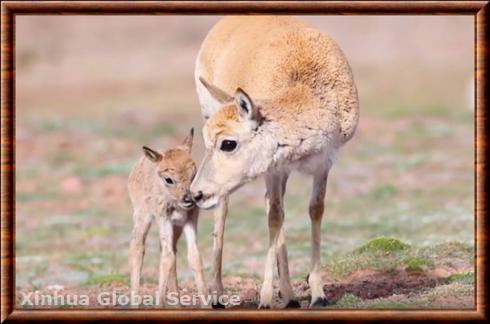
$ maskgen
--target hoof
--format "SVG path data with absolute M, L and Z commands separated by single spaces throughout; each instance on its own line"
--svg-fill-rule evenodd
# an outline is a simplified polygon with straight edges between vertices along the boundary
M 325 298 L 319 298 L 309 306 L 311 307 L 309 308 L 320 308 L 325 307 L 331 305 L 331 303 Z
M 301 308 L 301 307 L 300 303 L 296 300 L 290 300 L 286 306 L 285 308 Z
M 219 302 L 215 303 L 213 303 L 212 306 L 213 309 L 224 309 L 225 307 L 225 305 L 224 305 Z
M 259 309 L 270 309 L 271 308 L 270 305 L 266 304 L 264 305 L 260 304 L 258 308 Z

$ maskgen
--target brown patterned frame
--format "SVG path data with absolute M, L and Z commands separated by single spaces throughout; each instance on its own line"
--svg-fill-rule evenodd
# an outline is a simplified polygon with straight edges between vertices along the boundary
M 239 319 L 252 320 L 396 320 L 436 320 L 440 321 L 465 320 L 488 321 L 487 292 L 484 282 L 487 274 L 487 250 L 486 243 L 488 239 L 487 202 L 485 191 L 487 172 L 486 156 L 488 143 L 486 135 L 488 106 L 486 92 L 488 88 L 488 1 L 315 1 L 311 2 L 293 1 L 209 1 L 205 2 L 189 1 L 151 2 L 125 1 L 6 1 L 1 3 L 1 194 L 1 321 L 13 322 L 58 320 L 77 322 L 88 320 L 132 321 L 137 320 L 167 321 L 196 320 L 214 321 Z M 230 310 L 226 311 L 161 309 L 141 310 L 117 310 L 113 309 L 95 310 L 24 310 L 15 308 L 15 19 L 16 15 L 44 15 L 49 14 L 84 15 L 134 15 L 155 14 L 164 15 L 177 14 L 188 15 L 199 14 L 330 14 L 366 15 L 370 14 L 413 15 L 473 15 L 475 19 L 475 76 L 476 80 L 475 165 L 476 295 L 476 308 L 472 310 L 310 310 Z

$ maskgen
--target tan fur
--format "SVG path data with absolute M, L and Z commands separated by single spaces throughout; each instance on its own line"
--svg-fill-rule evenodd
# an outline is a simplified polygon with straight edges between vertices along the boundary
M 232 105 L 225 106 L 216 113 L 213 118 L 209 120 L 207 127 L 207 136 L 211 141 L 215 142 L 218 135 L 223 134 L 231 134 L 237 126 L 239 122 L 239 117 L 236 109 L 233 103 Z
M 296 304 L 290 282 L 283 224 L 284 219 L 283 198 L 290 170 L 296 169 L 313 177 L 313 185 L 309 211 L 312 229 L 312 244 L 311 267 L 308 281 L 312 290 L 311 308 L 325 303 L 320 272 L 320 231 L 328 174 L 337 150 L 353 136 L 357 126 L 359 115 L 357 91 L 349 65 L 342 51 L 330 37 L 295 18 L 279 16 L 237 16 L 224 18 L 211 29 L 202 45 L 196 61 L 195 80 L 202 113 L 206 120 L 203 131 L 206 153 L 191 187 L 192 194 L 201 208 L 218 206 L 215 216 L 214 274 L 213 289 L 222 294 L 221 269 L 222 240 L 228 197 L 232 192 L 258 176 L 264 175 L 267 189 L 266 200 L 270 239 L 263 284 L 260 295 L 260 307 L 270 307 L 273 294 L 273 265 L 277 261 L 279 276 L 279 288 L 284 301 L 290 306 Z M 234 149 L 224 149 L 222 143 L 237 143 Z
M 153 204 L 158 204 L 164 201 L 168 203 L 166 199 L 161 196 L 167 195 L 164 190 L 168 190 L 170 195 L 167 199 L 174 196 L 174 200 L 183 196 L 188 189 L 196 170 L 195 163 L 189 158 L 189 154 L 181 149 L 171 149 L 167 151 L 160 151 L 164 157 L 161 162 L 156 164 L 149 160 L 143 155 L 133 169 L 130 175 L 128 185 L 132 200 L 137 204 L 147 202 L 152 207 L 157 207 Z M 176 178 L 181 179 L 183 185 L 176 186 L 169 188 L 164 188 L 160 186 L 161 179 L 157 175 L 167 172 Z
M 232 95 L 236 88 L 240 87 L 256 100 L 266 99 L 277 101 L 271 108 L 260 112 L 289 125 L 294 123 L 299 114 L 311 109 L 324 109 L 330 111 L 320 120 L 310 118 L 304 122 L 324 123 L 318 127 L 331 129 L 337 126 L 341 135 L 340 142 L 345 142 L 351 138 L 355 131 L 359 115 L 358 97 L 351 70 L 345 56 L 335 42 L 326 35 L 295 18 L 278 16 L 239 16 L 224 18 L 213 27 L 203 43 L 196 62 L 196 78 L 200 76 L 212 84 Z
M 193 132 L 191 133 L 182 146 L 164 151 L 155 151 L 145 147 L 145 156 L 141 157 L 133 169 L 129 177 L 128 186 L 130 196 L 134 211 L 133 218 L 134 224 L 129 253 L 129 260 L 131 271 L 131 290 L 132 294 L 138 294 L 147 233 L 152 223 L 156 221 L 159 229 L 160 245 L 161 249 L 158 292 L 163 302 L 168 293 L 173 292 L 178 293 L 176 266 L 176 248 L 177 242 L 182 232 L 186 235 L 188 254 L 188 261 L 194 273 L 199 294 L 207 294 L 202 268 L 202 264 L 196 239 L 199 210 L 192 202 L 189 195 L 189 187 L 196 172 L 196 166 L 190 156 Z M 165 178 L 170 178 L 175 182 L 171 185 L 165 183 Z M 152 159 L 159 157 L 158 161 Z

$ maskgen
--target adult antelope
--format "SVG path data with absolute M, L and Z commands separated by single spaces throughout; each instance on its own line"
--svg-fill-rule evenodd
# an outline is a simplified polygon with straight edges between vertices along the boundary
M 266 184 L 266 201 L 270 240 L 259 307 L 270 308 L 273 294 L 273 265 L 277 257 L 280 293 L 286 307 L 298 307 L 290 281 L 283 226 L 283 199 L 289 172 L 294 169 L 313 177 L 313 186 L 309 209 L 311 221 L 311 269 L 308 278 L 312 296 L 310 307 L 321 306 L 327 303 L 323 290 L 320 269 L 320 229 L 328 174 L 338 149 L 353 136 L 358 122 L 359 112 L 357 91 L 349 64 L 341 50 L 331 38 L 305 23 L 290 17 L 243 16 L 224 18 L 213 27 L 202 44 L 196 63 L 195 75 L 198 95 L 203 115 L 206 120 L 203 130 L 206 153 L 191 186 L 191 194 L 200 208 L 218 208 L 215 217 L 215 240 L 214 281 L 211 288 L 222 295 L 221 270 L 222 240 L 227 207 L 228 195 L 256 177 L 264 175 Z

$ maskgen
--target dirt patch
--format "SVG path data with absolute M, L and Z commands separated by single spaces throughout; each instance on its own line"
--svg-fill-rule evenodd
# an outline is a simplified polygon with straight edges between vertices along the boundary
M 364 271 L 360 271 L 350 276 L 341 282 L 335 283 L 329 283 L 324 286 L 324 291 L 327 298 L 330 302 L 334 303 L 341 299 L 346 294 L 351 294 L 363 299 L 375 299 L 395 295 L 406 294 L 416 292 L 421 292 L 435 287 L 439 283 L 439 278 L 423 273 L 411 273 L 400 270 L 401 271 L 384 272 Z
M 422 298 L 430 298 L 430 305 L 443 305 L 447 302 L 462 307 L 470 307 L 475 300 L 471 294 L 460 296 L 452 296 L 451 289 L 465 287 L 459 283 L 446 285 L 444 281 L 448 278 L 435 276 L 433 272 L 421 273 L 412 273 L 401 270 L 388 272 L 365 270 L 361 270 L 340 281 L 334 281 L 325 278 L 324 292 L 331 306 L 335 306 L 345 295 L 352 295 L 358 298 L 361 304 L 381 299 L 390 302 L 402 304 L 411 300 L 418 300 Z M 241 304 L 237 306 L 231 308 L 256 309 L 258 305 L 260 288 L 260 283 L 257 279 L 234 277 L 225 277 L 224 282 L 227 295 L 240 295 Z M 129 287 L 122 283 L 103 284 L 97 287 L 78 288 L 74 287 L 64 287 L 56 293 L 60 295 L 86 295 L 90 297 L 89 305 L 83 305 L 92 308 L 110 307 L 127 308 L 123 305 L 102 305 L 97 301 L 97 296 L 104 292 L 111 293 L 115 291 L 118 295 L 129 295 Z M 296 297 L 302 308 L 308 308 L 310 301 L 311 292 L 306 280 L 293 282 L 293 287 Z M 192 280 L 186 280 L 180 284 L 180 296 L 186 295 L 193 296 L 196 292 Z M 144 295 L 155 295 L 156 284 L 145 283 L 141 286 L 140 293 Z M 274 308 L 280 308 L 284 306 L 278 293 L 277 284 L 274 288 L 275 293 L 273 302 Z M 42 294 L 53 294 L 52 288 L 48 288 L 41 291 Z M 160 306 L 146 306 L 151 308 Z M 23 293 L 29 293 L 25 289 Z

